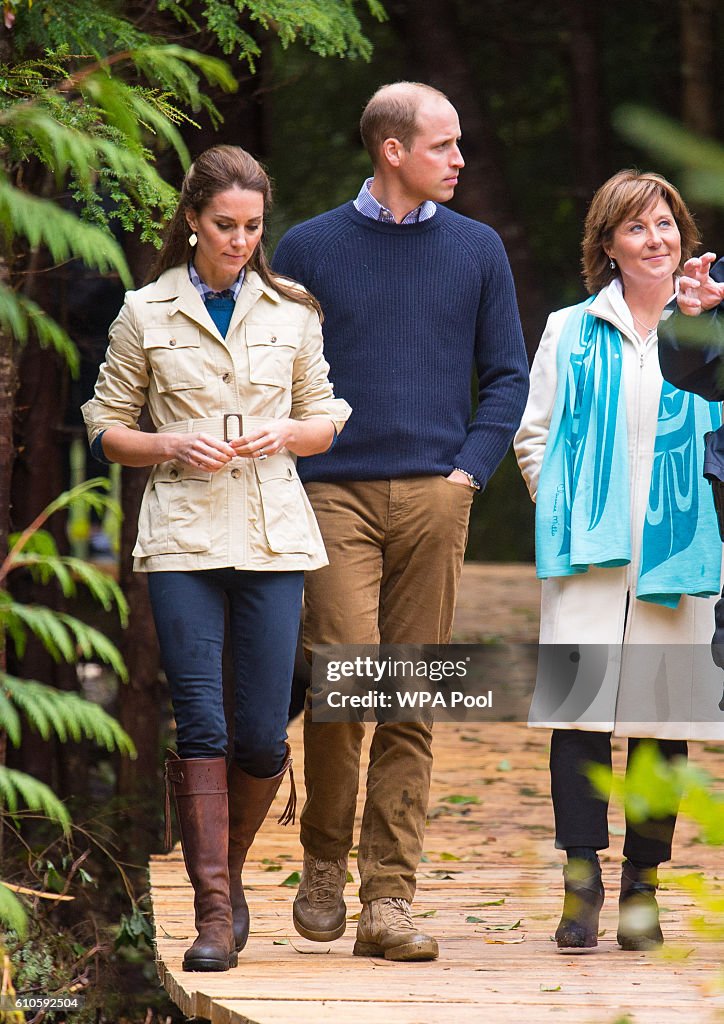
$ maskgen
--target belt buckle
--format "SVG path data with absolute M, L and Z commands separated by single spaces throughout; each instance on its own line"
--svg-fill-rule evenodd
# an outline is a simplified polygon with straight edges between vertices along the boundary
M 224 441 L 228 443 L 231 440 L 235 440 L 243 436 L 243 417 L 241 413 L 229 413 L 223 415 Z M 232 437 L 229 436 L 229 422 L 236 419 L 238 432 Z

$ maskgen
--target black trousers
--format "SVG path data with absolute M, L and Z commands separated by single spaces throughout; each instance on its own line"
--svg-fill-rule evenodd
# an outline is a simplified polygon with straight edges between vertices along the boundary
M 550 756 L 551 792 L 554 810 L 557 848 L 564 849 L 574 846 L 587 846 L 599 850 L 609 847 L 608 824 L 608 800 L 594 789 L 585 773 L 587 764 L 596 763 L 611 768 L 611 733 L 559 729 L 552 732 Z M 666 817 L 634 823 L 627 820 L 623 852 L 625 857 L 639 863 L 653 865 L 670 860 L 676 818 L 674 814 Z M 656 743 L 663 758 L 667 760 L 688 755 L 686 740 L 648 740 Z M 631 737 L 628 742 L 628 762 L 641 740 Z

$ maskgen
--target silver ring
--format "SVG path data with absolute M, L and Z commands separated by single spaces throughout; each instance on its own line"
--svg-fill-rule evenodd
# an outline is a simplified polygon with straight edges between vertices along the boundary
M 263 447 L 262 449 L 259 449 L 257 456 L 258 460 L 263 460 L 267 458 L 268 456 L 264 451 Z

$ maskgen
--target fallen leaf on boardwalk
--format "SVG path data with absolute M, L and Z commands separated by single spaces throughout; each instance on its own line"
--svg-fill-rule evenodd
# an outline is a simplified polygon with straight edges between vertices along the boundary
M 503 772 L 508 772 L 512 770 L 512 766 L 510 762 L 506 758 L 497 765 L 497 770 Z
M 496 906 L 505 904 L 505 898 L 500 898 L 500 899 L 488 901 L 473 905 L 473 909 L 491 906 Z
M 452 853 L 447 852 L 443 852 L 439 855 L 441 860 L 446 861 L 458 861 L 462 858 Z
M 470 915 L 465 918 L 466 923 L 484 923 L 485 919 L 472 915 Z
M 434 878 L 440 880 L 449 880 L 453 879 L 455 875 L 461 873 L 460 871 L 450 871 L 441 869 L 427 873 L 427 877 Z
M 357 913 L 350 915 L 347 916 L 347 920 L 353 921 L 357 921 L 360 919 L 361 913 L 362 912 L 357 912 Z
M 430 918 L 436 915 L 437 911 L 435 909 L 411 915 L 416 918 Z
M 331 953 L 331 946 L 324 950 L 316 949 L 311 949 L 305 950 L 298 947 L 290 940 L 288 940 L 289 943 L 295 951 L 301 954 L 306 955 L 323 955 Z
M 510 925 L 493 926 L 486 930 L 489 931 L 511 931 L 519 928 L 523 920 L 521 919 Z
M 282 870 L 282 865 L 280 864 L 269 863 L 264 867 L 264 871 L 269 872 L 276 872 Z
M 442 816 L 464 816 L 470 814 L 471 808 L 466 806 L 454 806 L 450 807 L 442 806 L 438 806 L 427 811 L 427 819 L 430 821 Z
M 625 836 L 625 828 L 617 826 L 609 826 L 609 834 L 616 836 Z
M 532 797 L 541 796 L 540 791 L 534 788 L 526 786 L 521 786 L 518 791 L 521 796 L 528 797 Z
M 453 794 L 440 799 L 442 803 L 459 804 L 463 805 L 472 804 L 480 804 L 480 798 L 474 795 Z
M 283 880 L 280 884 L 281 886 L 292 887 L 298 887 L 301 879 L 301 875 L 299 871 L 294 871 Z
M 555 985 L 550 985 L 540 984 L 539 988 L 541 992 L 556 992 L 561 991 L 561 984 Z
M 479 744 L 485 742 L 478 737 L 474 736 L 466 735 L 460 735 L 460 740 L 464 742 L 469 742 Z
M 285 938 L 286 939 L 277 939 L 273 940 L 273 944 L 276 945 L 285 945 L 289 944 L 289 940 Z
M 349 883 L 354 881 L 354 877 L 353 876 L 349 870 L 346 873 L 346 880 L 345 878 L 346 883 Z
M 489 944 L 516 944 L 524 942 L 526 937 L 525 934 L 514 937 L 505 937 L 501 936 L 493 937 L 486 937 L 485 942 Z

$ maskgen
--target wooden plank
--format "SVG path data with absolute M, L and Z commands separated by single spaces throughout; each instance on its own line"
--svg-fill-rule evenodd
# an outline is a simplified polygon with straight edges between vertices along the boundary
M 206 1017 L 216 1024 L 388 1024 L 451 1024 L 482 1019 L 488 1024 L 549 1024 L 609 1024 L 627 1012 L 636 1024 L 712 1024 L 724 1021 L 724 997 L 712 984 L 721 973 L 721 945 L 698 938 L 692 930 L 693 900 L 675 881 L 692 869 L 701 870 L 722 889 L 721 852 L 694 842 L 696 829 L 685 821 L 677 828 L 676 859 L 659 899 L 669 954 L 678 947 L 681 960 L 621 952 L 615 942 L 623 822 L 620 809 L 611 809 L 612 847 L 602 858 L 607 898 L 601 918 L 602 935 L 598 953 L 584 957 L 558 954 L 551 938 L 561 912 L 561 855 L 551 848 L 552 816 L 548 795 L 547 732 L 509 724 L 442 723 L 436 726 L 431 814 L 413 914 L 435 913 L 416 922 L 437 936 L 441 947 L 440 961 L 426 964 L 401 964 L 351 956 L 359 905 L 355 858 L 349 864 L 356 881 L 347 885 L 348 923 L 345 937 L 329 945 L 310 943 L 295 934 L 290 918 L 294 890 L 279 884 L 302 863 L 297 828 L 283 829 L 274 821 L 286 798 L 283 792 L 250 853 L 246 869 L 253 934 L 236 970 L 219 975 L 186 974 L 180 969 L 183 953 L 194 933 L 192 898 L 179 848 L 166 857 L 153 858 L 150 868 L 157 937 L 159 977 L 184 1014 Z M 724 749 L 704 751 L 692 743 L 692 757 L 720 780 L 724 777 Z M 290 732 L 301 784 L 301 730 L 298 722 Z M 469 794 L 481 801 L 463 807 L 444 801 L 450 794 Z M 486 572 L 477 572 L 473 583 L 484 588 Z M 526 573 L 515 577 L 517 602 Z M 622 744 L 616 743 L 615 765 L 621 768 Z M 269 861 L 281 867 L 269 872 Z

